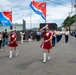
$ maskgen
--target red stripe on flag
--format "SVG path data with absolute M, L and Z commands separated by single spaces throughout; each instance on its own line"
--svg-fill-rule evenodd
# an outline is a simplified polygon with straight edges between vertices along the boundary
M 3 11 L 3 13 L 12 23 L 12 11 Z

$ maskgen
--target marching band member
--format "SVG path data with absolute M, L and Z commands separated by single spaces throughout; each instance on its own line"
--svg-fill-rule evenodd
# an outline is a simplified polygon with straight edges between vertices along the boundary
M 11 31 L 9 44 L 8 45 L 10 48 L 10 54 L 9 58 L 12 58 L 12 55 L 13 47 L 16 52 L 16 57 L 18 54 L 18 50 L 16 48 L 18 45 L 16 41 L 17 37 L 15 29 L 14 31 Z
M 60 39 L 59 35 L 60 35 L 59 31 L 57 29 L 56 33 L 56 37 L 57 43 L 58 43 Z
M 21 39 L 21 44 L 23 44 L 23 40 L 24 34 L 21 29 L 20 33 Z
M 44 57 L 43 62 L 44 64 L 46 61 L 46 52 L 48 52 L 48 59 L 50 59 L 50 50 L 52 47 L 52 45 L 50 41 L 52 39 L 52 35 L 51 32 L 50 32 L 48 27 L 46 26 L 40 30 L 42 33 L 43 37 L 43 41 L 40 47 L 43 49 L 43 59 Z M 46 29 L 45 30 L 45 31 L 42 30 Z
M 52 33 L 53 31 L 52 42 L 52 47 L 56 46 L 55 45 L 55 40 L 56 34 L 55 36 L 55 31 L 53 29 Z
M 64 33 L 65 35 L 65 43 L 67 43 L 69 38 L 69 31 L 66 29 Z

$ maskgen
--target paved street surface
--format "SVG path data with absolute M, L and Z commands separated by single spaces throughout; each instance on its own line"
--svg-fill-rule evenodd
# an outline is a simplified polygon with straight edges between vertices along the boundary
M 19 49 L 19 54 L 16 58 L 15 53 L 15 51 L 13 51 L 13 58 L 11 59 L 7 58 L 9 57 L 9 49 L 8 47 L 4 47 L 2 51 L 0 51 L 0 75 L 76 75 L 76 38 L 75 38 L 71 36 L 70 35 L 69 42 L 67 43 L 64 42 L 64 35 L 62 39 L 58 44 L 57 42 L 55 47 L 53 47 L 53 49 L 51 51 L 51 60 L 47 60 L 47 62 L 45 63 L 41 62 L 43 61 L 43 56 L 42 52 L 43 53 L 42 49 L 40 49 L 40 45 L 42 41 L 38 42 L 35 40 L 31 43 L 26 42 L 23 44 L 19 44 L 18 51 Z

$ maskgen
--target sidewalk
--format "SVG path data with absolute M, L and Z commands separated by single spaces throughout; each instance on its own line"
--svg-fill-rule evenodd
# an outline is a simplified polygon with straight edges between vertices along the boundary
M 11 59 L 7 58 L 9 57 L 9 49 L 7 46 L 5 49 L 5 46 L 1 52 L 0 50 L 0 75 L 76 75 L 76 45 L 75 47 L 76 43 L 76 39 L 75 38 L 70 36 L 69 42 L 67 43 L 64 42 L 64 36 L 62 39 L 59 43 L 56 43 L 56 45 L 51 51 L 51 60 L 50 60 L 45 63 L 41 62 L 43 61 L 42 49 L 40 49 L 40 45 L 42 41 L 39 42 L 35 41 L 31 42 L 33 43 L 24 42 L 24 44 L 19 44 L 18 51 L 19 49 L 19 54 L 16 58 L 15 55 L 15 51 L 13 52 L 13 56 L 15 56 Z

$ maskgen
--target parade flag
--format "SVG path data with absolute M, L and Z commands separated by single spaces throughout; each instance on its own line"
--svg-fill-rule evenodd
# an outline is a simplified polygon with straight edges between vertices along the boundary
M 41 16 L 46 22 L 46 2 L 36 2 L 33 0 L 32 1 L 30 4 L 31 9 L 32 8 L 34 12 L 40 15 L 41 15 Z
M 12 11 L 2 11 L 4 12 L 0 12 L 0 21 L 3 27 L 4 26 L 11 26 L 12 24 Z

